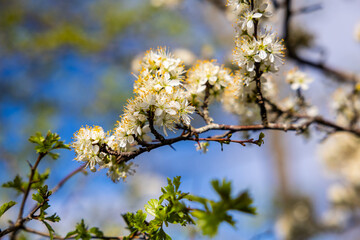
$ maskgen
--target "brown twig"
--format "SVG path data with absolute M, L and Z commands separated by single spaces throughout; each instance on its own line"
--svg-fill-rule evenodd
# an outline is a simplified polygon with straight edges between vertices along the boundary
M 160 141 L 164 141 L 165 138 L 158 132 L 157 131 L 154 126 L 154 114 L 155 114 L 153 110 L 150 109 L 148 112 L 148 115 L 149 127 L 151 131 L 151 132 L 155 137 L 157 139 Z
M 213 130 L 220 130 L 231 131 L 232 133 L 244 131 L 260 131 L 265 130 L 290 131 L 303 132 L 307 129 L 314 124 L 332 129 L 334 131 L 339 131 L 348 132 L 360 137 L 360 129 L 351 128 L 342 126 L 318 116 L 314 117 L 298 114 L 291 115 L 297 120 L 304 120 L 306 121 L 300 124 L 292 123 L 274 123 L 251 125 L 232 125 L 220 124 L 212 123 L 196 129 L 192 129 L 191 134 L 181 135 L 177 137 L 166 139 L 158 143 L 152 144 L 149 146 L 140 148 L 132 152 L 121 152 L 116 154 L 117 160 L 118 163 L 123 162 L 127 162 L 133 159 L 141 154 L 158 148 L 176 143 L 182 141 L 190 140 L 193 141 L 197 139 L 200 134 Z
M 50 238 L 50 235 L 46 233 L 38 231 L 37 230 L 26 227 L 23 227 L 22 229 L 27 232 L 30 233 L 45 237 Z M 91 236 L 91 239 L 101 239 L 114 240 L 119 239 L 121 240 L 125 238 L 123 237 L 109 237 L 105 236 L 103 237 L 99 237 Z M 65 238 L 58 236 L 53 236 L 53 239 L 59 239 L 63 240 L 68 239 L 75 239 L 75 236 L 71 237 Z
M 209 111 L 210 95 L 211 86 L 209 82 L 206 83 L 205 95 L 202 107 L 202 114 L 199 114 L 203 117 L 204 121 L 208 124 L 210 124 L 214 121 L 213 120 L 209 115 Z
M 258 141 L 253 139 L 243 140 L 233 140 L 229 138 L 218 138 L 211 137 L 207 138 L 191 138 L 187 140 L 189 140 L 198 142 L 199 141 L 204 141 L 224 143 L 237 143 L 243 146 L 246 146 L 246 143 L 249 143 L 258 145 Z
M 71 172 L 66 176 L 51 190 L 53 194 L 59 190 L 67 181 L 75 175 L 83 170 L 86 166 L 86 164 L 84 164 L 82 165 L 76 169 Z
M 38 166 L 40 162 L 46 154 L 47 153 L 39 153 L 38 157 L 34 165 L 32 166 L 29 162 L 29 164 L 31 168 L 28 185 L 25 191 L 20 207 L 19 213 L 16 221 L 14 225 L 5 230 L 0 232 L 0 237 L 1 237 L 9 233 L 12 233 L 10 237 L 10 239 L 15 239 L 16 235 L 18 231 L 23 225 L 27 218 L 23 218 L 23 214 L 26 202 L 27 199 L 31 189 L 31 187 L 33 183 L 33 179 Z
M 4 236 L 10 233 L 13 233 L 11 237 L 13 239 L 14 239 L 18 230 L 23 229 L 24 231 L 25 227 L 24 224 L 28 221 L 32 220 L 36 216 L 34 216 L 37 211 L 43 206 L 48 199 L 44 199 L 46 200 L 41 204 L 34 206 L 30 212 L 27 217 L 24 218 L 22 217 L 24 208 L 23 206 L 21 215 L 19 210 L 19 213 L 20 219 L 18 219 L 16 223 L 3 231 L 0 231 L 0 237 Z M 87 164 L 84 164 L 68 174 L 65 178 L 64 178 L 51 190 L 53 194 L 54 193 L 57 192 L 69 179 L 75 175 L 83 170 L 86 165 Z M 32 179 L 34 174 L 30 174 L 29 178 L 30 182 L 28 187 L 26 192 L 28 196 L 31 187 L 31 183 L 33 183 Z M 40 161 L 43 157 L 39 156 L 34 166 L 32 166 L 32 171 L 36 172 L 35 171 Z M 24 196 L 23 200 L 24 198 L 25 200 L 25 194 Z M 24 205 L 25 207 L 25 202 Z

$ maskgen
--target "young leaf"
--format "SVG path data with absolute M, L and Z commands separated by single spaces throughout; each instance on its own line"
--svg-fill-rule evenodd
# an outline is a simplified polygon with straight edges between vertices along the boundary
M 46 221 L 42 221 L 45 225 L 49 232 L 50 238 L 50 240 L 54 239 L 53 238 L 53 233 L 55 232 L 53 228 L 52 228 L 50 224 L 49 225 Z
M 89 232 L 95 236 L 101 238 L 104 236 L 103 232 L 98 229 L 100 228 L 94 227 L 93 227 L 89 229 Z
M 12 201 L 9 202 L 4 204 L 0 207 L 0 219 L 2 215 L 8 210 L 15 205 L 16 205 L 16 202 Z
M 144 206 L 146 212 L 147 212 L 153 216 L 157 217 L 156 216 L 156 213 L 160 205 L 158 200 L 156 199 L 150 199 L 152 200 L 148 201 L 148 204 Z
M 52 215 L 44 218 L 47 220 L 53 222 L 58 222 L 62 219 L 55 213 Z
M 40 195 L 42 194 L 37 193 L 33 193 L 35 194 L 32 194 L 32 199 L 38 202 L 39 205 L 43 203 L 44 202 L 44 198 Z
M 13 181 L 5 182 L 7 183 L 2 184 L 2 187 L 7 188 L 13 188 L 17 190 L 18 192 L 22 192 L 23 194 L 25 188 L 25 184 L 22 180 L 22 179 L 18 174 Z
M 159 231 L 154 234 L 153 233 L 152 239 L 157 240 L 172 240 L 172 239 L 169 235 L 164 232 L 163 228 L 160 228 Z
M 262 131 L 259 135 L 259 137 L 257 141 L 256 142 L 257 145 L 260 146 L 263 144 L 264 144 L 264 140 L 263 140 L 265 137 L 265 135 Z

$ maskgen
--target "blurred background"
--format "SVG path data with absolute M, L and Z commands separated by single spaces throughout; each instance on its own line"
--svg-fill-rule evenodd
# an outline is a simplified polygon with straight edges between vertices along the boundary
M 10 181 L 18 173 L 25 175 L 28 169 L 26 160 L 33 161 L 35 157 L 32 145 L 26 140 L 37 131 L 45 133 L 49 130 L 56 132 L 69 144 L 73 135 L 83 125 L 100 125 L 106 130 L 111 130 L 122 112 L 126 100 L 132 96 L 132 88 L 135 78 L 138 60 L 147 49 L 165 45 L 189 66 L 197 59 L 215 59 L 231 68 L 231 54 L 234 34 L 231 12 L 225 8 L 225 0 L 117 0 L 89 1 L 0 0 L 0 182 Z M 234 215 L 238 222 L 236 228 L 223 224 L 216 239 L 359 239 L 359 228 L 353 227 L 343 231 L 331 231 L 312 228 L 322 219 L 330 206 L 326 189 L 335 181 L 322 162 L 319 152 L 329 150 L 320 146 L 324 135 L 313 130 L 308 138 L 291 133 L 266 132 L 265 144 L 260 148 L 254 146 L 226 145 L 222 151 L 219 145 L 211 143 L 208 154 L 196 153 L 194 143 L 179 143 L 175 145 L 176 151 L 166 147 L 142 155 L 134 160 L 137 173 L 124 182 L 114 183 L 101 171 L 87 175 L 79 174 L 72 179 L 58 192 L 52 196 L 50 203 L 63 221 L 53 226 L 59 234 L 68 233 L 83 217 L 88 225 L 100 227 L 108 235 L 126 233 L 120 213 L 141 209 L 150 198 L 156 198 L 160 193 L 160 187 L 166 185 L 166 177 L 182 176 L 182 190 L 202 196 L 215 197 L 210 185 L 210 180 L 226 178 L 233 181 L 233 187 L 237 191 L 248 189 L 255 201 L 254 205 L 258 208 L 258 216 Z M 267 24 L 281 36 L 287 35 L 287 48 L 302 57 L 346 73 L 360 74 L 360 45 L 356 31 L 360 22 L 360 0 L 298 0 L 293 2 L 293 14 L 290 25 L 290 32 L 286 33 L 284 26 L 285 11 L 281 1 L 277 1 L 274 10 L 274 15 Z M 285 83 L 283 74 L 297 64 L 315 80 L 305 94 L 307 100 L 317 106 L 320 113 L 333 120 L 329 106 L 329 95 L 342 84 L 336 77 L 308 64 L 301 64 L 294 58 L 287 59 L 282 71 L 275 76 L 280 96 L 287 96 L 291 91 Z M 61 159 L 44 161 L 40 166 L 41 170 L 52 169 L 48 184 L 52 187 L 80 164 L 74 161 L 75 152 L 61 151 Z M 171 226 L 166 231 L 175 239 L 204 239 L 194 227 L 180 228 Z M 238 118 L 223 111 L 220 105 L 214 104 L 210 110 L 217 122 L 237 124 Z M 14 191 L 0 188 L 0 204 L 16 198 Z M 14 206 L 0 222 L 1 228 L 7 224 L 5 219 L 13 219 L 18 211 Z M 283 218 L 286 211 L 294 212 L 298 229 L 292 225 L 293 219 Z M 288 237 L 289 228 L 296 228 L 293 237 Z M 33 226 L 41 231 L 43 226 Z M 38 239 L 33 235 L 27 239 Z

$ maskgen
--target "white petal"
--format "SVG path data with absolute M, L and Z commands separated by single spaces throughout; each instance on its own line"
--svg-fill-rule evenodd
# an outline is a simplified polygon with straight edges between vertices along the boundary
M 267 57 L 267 53 L 263 50 L 262 49 L 259 53 L 259 57 L 263 60 Z
M 157 116 L 160 116 L 162 114 L 163 110 L 159 108 L 157 108 L 155 112 L 156 117 Z
M 265 37 L 263 41 L 264 45 L 268 45 L 268 44 L 272 43 L 272 38 L 270 36 L 266 36 L 268 37 Z
M 270 62 L 273 63 L 275 60 L 275 58 L 273 54 L 270 54 L 269 57 Z
M 256 18 L 260 18 L 262 15 L 262 13 L 256 13 L 251 17 Z
M 129 137 L 128 135 L 128 141 L 130 144 L 134 142 L 134 138 L 131 134 Z
M 251 20 L 247 22 L 247 31 L 249 35 L 253 35 L 254 33 L 254 24 L 252 20 Z
M 175 115 L 176 113 L 176 111 L 172 109 L 170 109 L 166 110 L 167 113 L 171 115 Z
M 248 62 L 247 66 L 247 70 L 250 72 L 254 70 L 255 66 L 253 62 Z
M 139 127 L 138 125 L 137 130 L 138 135 L 142 135 L 142 130 L 140 125 Z
M 259 10 L 262 12 L 266 10 L 265 9 L 268 7 L 268 3 L 264 3 L 260 6 Z

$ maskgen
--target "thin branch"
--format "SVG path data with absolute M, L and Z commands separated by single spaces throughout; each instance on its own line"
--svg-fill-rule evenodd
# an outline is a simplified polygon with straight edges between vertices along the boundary
M 203 118 L 207 124 L 211 124 L 213 121 L 213 120 L 209 115 L 209 110 L 210 96 L 210 92 L 211 86 L 208 81 L 206 84 L 205 95 L 202 107 L 202 115 L 200 111 L 199 112 L 199 113 Z
M 38 156 L 38 157 L 34 166 L 31 166 L 31 172 L 29 178 L 29 182 L 23 198 L 22 201 L 19 212 L 18 217 L 18 223 L 22 218 L 22 217 L 24 210 L 25 204 L 28 196 L 31 189 L 32 184 L 33 182 L 33 178 L 36 170 L 41 160 L 46 154 L 42 153 L 41 152 Z
M 165 138 L 158 132 L 157 131 L 154 126 L 154 113 L 155 115 L 154 111 L 150 109 L 148 112 L 148 115 L 149 127 L 151 131 L 151 132 L 155 137 L 157 139 L 162 142 Z
M 303 132 L 308 129 L 311 125 L 315 124 L 321 126 L 327 127 L 335 131 L 339 131 L 348 132 L 360 137 L 360 129 L 351 128 L 342 126 L 318 116 L 314 117 L 298 114 L 291 114 L 297 120 L 307 120 L 301 124 L 291 123 L 274 123 L 251 125 L 232 125 L 220 124 L 212 123 L 196 129 L 192 129 L 192 132 L 184 134 L 174 138 L 164 139 L 160 142 L 149 146 L 140 148 L 132 152 L 122 152 L 115 154 L 118 163 L 123 162 L 127 162 L 133 159 L 143 153 L 159 148 L 163 146 L 170 145 L 182 141 L 190 140 L 193 141 L 201 139 L 198 136 L 203 133 L 213 130 L 220 130 L 231 131 L 232 133 L 244 131 L 256 131 L 267 130 L 290 131 Z
M 16 232 L 20 229 L 25 229 L 25 228 L 24 224 L 28 221 L 32 220 L 34 218 L 34 214 L 42 207 L 45 202 L 41 203 L 43 204 L 35 205 L 30 212 L 27 217 L 23 218 L 21 213 L 21 218 L 13 225 L 3 231 L 0 231 L 0 237 L 4 236 L 10 233 L 13 233 L 12 238 L 14 238 L 16 234 Z M 73 171 L 71 172 L 65 177 L 51 190 L 53 194 L 54 193 L 57 192 L 69 179 L 75 175 L 83 170 L 86 165 L 87 164 L 84 164 Z M 37 168 L 38 164 L 38 160 L 32 168 Z M 30 175 L 29 180 L 31 176 L 31 180 L 34 177 Z M 39 162 L 41 159 L 38 158 Z M 31 188 L 30 184 L 29 185 Z
M 337 80 L 340 82 L 345 82 L 352 83 L 356 81 L 356 77 L 355 74 L 351 74 L 341 71 L 330 68 L 332 67 L 327 66 L 321 62 L 314 62 L 304 58 L 298 56 L 295 50 L 291 48 L 290 43 L 289 41 L 291 32 L 290 29 L 291 23 L 291 19 L 293 15 L 295 12 L 292 11 L 292 0 L 286 0 L 285 3 L 285 13 L 283 30 L 284 34 L 284 43 L 288 50 L 288 52 L 287 56 L 291 59 L 301 64 L 303 64 L 319 70 L 320 70 L 326 74 L 333 76 Z
M 249 143 L 258 145 L 258 141 L 253 139 L 243 140 L 234 140 L 227 138 L 218 138 L 211 137 L 207 138 L 191 138 L 187 140 L 189 140 L 198 142 L 199 141 L 205 141 L 223 143 L 237 143 L 243 146 L 246 146 L 246 143 Z
M 22 228 L 22 229 L 27 232 L 30 233 L 45 237 L 50 238 L 50 235 L 47 233 L 41 232 L 34 229 L 29 228 L 25 227 Z M 106 236 L 102 237 L 98 237 L 92 236 L 91 239 L 100 239 L 117 240 L 121 239 L 120 240 L 124 239 L 124 237 L 108 237 Z M 63 240 L 68 239 L 75 239 L 75 236 L 73 237 L 64 238 L 59 236 L 53 236 L 53 239 L 59 239 Z
M 85 164 L 81 166 L 71 172 L 65 177 L 51 190 L 52 192 L 52 194 L 56 192 L 71 178 L 75 175 L 83 170 L 86 166 L 86 164 Z
M 267 125 L 268 123 L 267 112 L 266 108 L 262 91 L 262 87 L 261 78 L 262 73 L 260 70 L 260 65 L 259 63 L 255 63 L 255 70 L 256 74 L 255 78 L 256 86 L 256 101 L 260 109 L 260 113 L 263 125 Z M 254 20 L 255 24 L 254 29 L 255 27 L 254 36 L 256 40 L 258 37 L 258 32 L 259 22 L 258 20 Z M 251 3 L 251 10 L 253 10 L 255 6 L 254 5 L 254 1 L 252 0 Z

